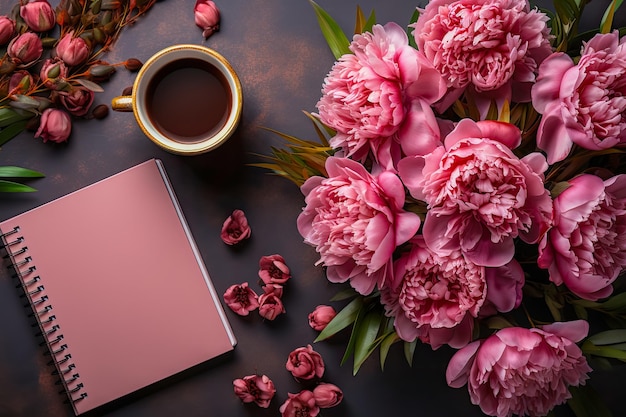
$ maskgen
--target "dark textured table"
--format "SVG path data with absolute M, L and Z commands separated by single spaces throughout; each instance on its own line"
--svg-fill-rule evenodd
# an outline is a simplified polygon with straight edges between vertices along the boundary
M 42 171 L 47 177 L 29 183 L 39 189 L 37 193 L 0 195 L 0 219 L 5 219 L 155 156 L 163 160 L 218 292 L 222 294 L 229 285 L 246 281 L 256 286 L 259 257 L 280 252 L 294 273 L 283 297 L 287 313 L 272 322 L 263 320 L 256 314 L 244 319 L 226 311 L 239 342 L 234 357 L 106 413 L 110 416 L 278 416 L 288 392 L 297 392 L 302 388 L 285 369 L 286 356 L 293 349 L 313 342 L 316 334 L 307 324 L 307 314 L 318 304 L 327 303 L 336 289 L 325 280 L 322 269 L 313 265 L 317 258 L 314 249 L 303 244 L 296 228 L 296 218 L 304 204 L 301 192 L 291 183 L 247 164 L 260 160 L 253 153 L 267 154 L 271 146 L 281 146 L 281 139 L 261 127 L 269 127 L 301 137 L 314 138 L 315 134 L 301 110 L 313 111 L 320 94 L 322 80 L 334 61 L 321 33 L 308 0 L 226 0 L 217 2 L 222 12 L 222 30 L 205 41 L 193 20 L 193 0 L 162 0 L 133 26 L 126 29 L 106 59 L 112 63 L 134 57 L 143 61 L 158 50 L 175 43 L 202 43 L 221 52 L 240 74 L 245 100 L 242 122 L 235 136 L 225 146 L 210 154 L 194 157 L 175 156 L 162 151 L 144 137 L 131 114 L 111 113 L 106 119 L 76 122 L 68 144 L 45 144 L 26 132 L 5 145 L 0 152 L 0 165 L 18 165 Z M 328 365 L 324 380 L 342 387 L 346 399 L 337 407 L 321 411 L 323 416 L 482 416 L 479 408 L 470 404 L 466 389 L 447 388 L 444 372 L 452 351 L 444 348 L 434 352 L 427 346 L 418 346 L 413 368 L 406 365 L 400 344 L 393 346 L 383 373 L 375 356 L 353 377 L 350 364 L 340 365 L 345 339 L 314 344 Z M 54 382 L 44 348 L 39 346 L 8 272 L 0 272 L 0 417 L 73 416 Z M 232 379 L 255 373 L 266 374 L 274 380 L 278 393 L 267 410 L 244 404 L 233 394 Z M 625 367 L 607 371 L 593 371 L 591 381 L 617 417 L 626 415 L 620 380 L 626 378 Z M 218 237 L 223 220 L 237 207 L 246 211 L 252 228 L 252 238 L 239 250 L 225 245 Z M 417 4 L 404 0 L 363 0 L 358 3 L 366 13 L 375 8 L 379 22 L 407 23 Z M 345 31 L 352 31 L 357 2 L 319 0 L 319 4 L 335 17 Z M 104 85 L 105 92 L 96 94 L 96 103 L 107 103 L 133 82 L 134 75 L 122 70 Z M 604 9 L 604 3 L 589 6 L 585 18 L 595 23 Z M 0 14 L 7 14 L 15 1 L 0 0 Z M 559 415 L 568 415 L 567 407 L 559 407 Z M 620 23 L 626 25 L 623 14 Z

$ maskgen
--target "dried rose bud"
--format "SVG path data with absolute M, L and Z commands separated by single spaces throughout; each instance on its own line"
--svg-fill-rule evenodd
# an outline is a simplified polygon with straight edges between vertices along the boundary
M 313 393 L 315 400 L 316 404 L 321 408 L 327 408 L 334 407 L 342 401 L 343 397 L 343 393 L 341 389 L 334 384 L 326 383 L 321 383 L 313 389 Z
M 253 402 L 262 408 L 268 408 L 272 399 L 275 395 L 276 391 L 273 381 L 265 375 L 257 375 L 255 374 L 236 379 L 233 382 L 234 391 L 236 396 L 240 398 L 242 402 L 247 403 Z
M 130 58 L 124 62 L 124 65 L 127 70 L 134 72 L 139 70 L 143 65 L 143 63 L 139 60 L 135 58 Z
M 31 30 L 35 32 L 44 32 L 53 28 L 56 23 L 56 18 L 54 10 L 47 0 L 38 0 L 40 1 L 29 2 L 21 6 L 20 7 L 20 15 Z
M 203 35 L 205 39 L 212 35 L 215 32 L 219 30 L 220 24 L 220 14 L 219 10 L 213 1 L 209 0 L 197 0 L 194 9 L 195 24 L 203 30 Z
M 57 56 L 65 62 L 69 66 L 75 66 L 83 63 L 89 58 L 90 50 L 85 40 L 80 37 L 74 37 L 74 31 L 70 31 L 63 36 L 56 47 Z
M 0 16 L 0 45 L 4 45 L 8 43 L 12 38 L 15 32 L 15 22 L 7 16 Z
M 328 324 L 337 314 L 336 310 L 332 306 L 324 305 L 318 305 L 308 316 L 308 320 L 310 327 L 317 331 L 322 331 Z
M 124 96 L 128 96 L 132 95 L 132 86 L 127 86 L 127 87 L 123 89 L 122 94 Z
M 72 129 L 70 116 L 66 111 L 50 108 L 45 110 L 42 114 L 39 127 L 35 135 L 36 138 L 41 137 L 44 142 L 50 141 L 52 142 L 59 143 L 67 141 Z
M 103 119 L 108 116 L 109 111 L 109 107 L 108 106 L 104 104 L 100 104 L 100 105 L 95 106 L 92 112 L 93 119 L 94 118 L 99 120 Z
M 32 32 L 27 32 L 12 39 L 7 48 L 8 55 L 15 61 L 17 65 L 21 65 L 24 67 L 31 65 L 41 57 L 43 53 L 43 48 L 42 43 L 38 35 Z

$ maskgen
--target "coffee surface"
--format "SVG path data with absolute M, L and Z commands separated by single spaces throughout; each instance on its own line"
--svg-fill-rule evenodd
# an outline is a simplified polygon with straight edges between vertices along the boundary
M 219 71 L 209 63 L 196 59 L 182 59 L 166 65 L 157 72 L 148 87 L 146 97 L 148 114 L 152 122 L 161 133 L 173 140 L 187 143 L 200 142 L 223 127 L 230 110 L 232 97 L 227 87 L 227 81 Z

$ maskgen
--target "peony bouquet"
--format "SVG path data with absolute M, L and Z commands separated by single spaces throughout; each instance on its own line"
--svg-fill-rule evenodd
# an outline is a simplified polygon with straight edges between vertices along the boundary
M 351 42 L 324 9 L 311 1 L 323 33 L 336 59 L 324 81 L 315 113 L 307 113 L 320 140 L 305 140 L 274 131 L 286 140 L 286 148 L 274 148 L 264 163 L 257 164 L 293 181 L 301 188 L 306 203 L 296 222 L 305 243 L 315 247 L 328 280 L 342 286 L 336 298 L 346 304 L 319 334 L 318 342 L 348 328 L 352 330 L 345 357 L 354 356 L 354 374 L 372 353 L 379 350 L 382 367 L 393 343 L 403 342 L 406 359 L 411 363 L 417 342 L 437 349 L 445 345 L 455 349 L 445 376 L 450 387 L 467 387 L 471 401 L 489 416 L 546 415 L 556 406 L 567 402 L 578 417 L 589 415 L 588 400 L 595 397 L 588 380 L 593 367 L 626 360 L 626 292 L 622 292 L 626 267 L 626 127 L 626 28 L 614 29 L 613 18 L 622 1 L 612 0 L 597 29 L 587 32 L 578 31 L 585 1 L 555 0 L 554 13 L 531 6 L 526 0 L 432 0 L 423 8 L 418 8 L 406 28 L 393 22 L 381 25 L 357 8 L 356 30 Z M 611 414 L 600 404 L 592 405 L 593 415 Z

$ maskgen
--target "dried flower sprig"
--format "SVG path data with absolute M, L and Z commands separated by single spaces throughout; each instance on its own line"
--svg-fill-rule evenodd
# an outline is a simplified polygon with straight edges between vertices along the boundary
M 47 0 L 33 2 L 19 1 L 8 15 L 0 16 L 0 44 L 7 46 L 0 60 L 0 147 L 26 129 L 36 131 L 35 136 L 54 142 L 64 142 L 71 135 L 71 118 L 103 118 L 109 113 L 100 104 L 92 108 L 95 93 L 104 91 L 99 83 L 105 82 L 122 66 L 131 71 L 135 71 L 141 67 L 141 62 L 133 58 L 113 64 L 102 59 L 102 55 L 109 51 L 118 38 L 123 28 L 134 23 L 152 7 L 156 0 L 62 0 L 54 10 Z

